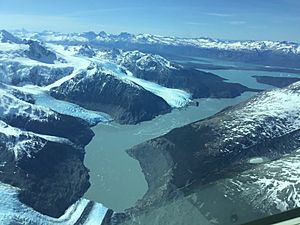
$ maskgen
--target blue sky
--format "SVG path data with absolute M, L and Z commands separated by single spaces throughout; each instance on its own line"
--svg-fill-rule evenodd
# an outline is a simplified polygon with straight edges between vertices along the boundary
M 204 36 L 209 37 L 227 39 L 256 39 L 283 40 L 300 42 L 300 0 L 294 0 L 177 0 L 0 0 L 0 28 L 5 29 L 16 29 L 23 28 L 35 31 L 49 30 L 67 32 L 75 32 L 88 31 L 92 30 L 96 32 L 103 30 L 109 33 L 118 33 L 124 31 L 132 33 L 146 33 L 187 37 L 200 37 Z

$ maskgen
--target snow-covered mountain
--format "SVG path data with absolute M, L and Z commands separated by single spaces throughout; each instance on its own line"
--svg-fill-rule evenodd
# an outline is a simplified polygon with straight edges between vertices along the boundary
M 22 43 L 8 42 L 0 42 L 0 81 L 4 83 L 16 85 L 32 84 L 40 86 L 50 84 L 63 77 L 72 73 L 74 68 L 58 61 L 56 54 L 46 49 L 41 43 L 34 41 L 27 41 Z M 53 63 L 57 60 L 56 64 Z
M 99 122 L 111 120 L 109 116 L 101 113 L 89 111 L 71 103 L 57 100 L 52 97 L 47 93 L 48 89 L 44 84 L 52 84 L 56 81 L 72 74 L 74 68 L 64 65 L 68 63 L 57 56 L 57 52 L 50 51 L 44 44 L 39 42 L 23 41 L 18 43 L 6 40 L 0 43 L 0 50 L 1 54 L 0 61 L 1 66 L 0 99 L 0 196 L 1 201 L 0 212 L 0 224 L 30 224 L 34 225 L 47 224 L 101 224 L 106 214 L 112 212 L 100 204 L 88 201 L 81 198 L 90 185 L 88 171 L 83 162 L 85 152 L 84 148 L 91 140 L 94 135 L 89 126 Z M 53 69 L 61 70 L 61 74 L 56 76 Z M 13 38 L 2 31 L 7 36 L 12 40 Z
M 49 39 L 33 40 L 24 38 L 35 38 L 35 35 L 27 34 L 20 42 L 6 41 L 0 42 L 0 82 L 17 86 L 35 85 L 41 97 L 41 91 L 45 92 L 44 97 L 49 94 L 56 98 L 77 104 L 88 109 L 109 114 L 117 121 L 123 123 L 136 123 L 146 120 L 150 120 L 156 116 L 168 112 L 173 108 L 183 107 L 189 103 L 192 98 L 209 97 L 234 97 L 251 90 L 244 86 L 223 81 L 223 79 L 215 75 L 174 64 L 161 56 L 154 54 L 143 53 L 139 51 L 130 51 L 92 46 L 88 43 L 76 45 L 55 44 L 47 42 Z M 14 36 L 2 30 L 2 36 L 9 37 L 12 41 Z M 33 88 L 22 90 L 32 92 Z M 91 37 L 95 37 L 89 33 L 84 35 Z M 99 120 L 92 120 L 92 124 Z M 48 103 L 51 98 L 47 98 Z
M 93 42 L 126 42 L 138 44 L 157 44 L 175 46 L 181 46 L 203 48 L 210 49 L 231 50 L 238 51 L 242 50 L 255 51 L 273 51 L 285 53 L 289 53 L 300 54 L 300 44 L 298 43 L 282 41 L 233 41 L 217 39 L 207 38 L 189 38 L 169 37 L 157 35 L 145 34 L 140 34 L 136 35 L 124 32 L 117 35 L 112 34 L 108 34 L 103 31 L 99 33 L 90 32 L 82 33 L 77 33 L 67 34 L 56 32 L 42 32 L 38 33 L 23 31 L 15 31 L 14 34 L 18 36 L 23 38 L 27 38 L 36 39 L 48 42 L 80 42 L 84 43 Z
M 88 170 L 83 166 L 84 146 L 88 144 L 93 136 L 93 132 L 90 129 L 87 123 L 82 120 L 55 112 L 46 107 L 35 105 L 33 97 L 27 94 L 6 85 L 2 85 L 0 90 L 0 141 L 1 155 L 0 162 L 1 166 L 0 181 L 12 185 L 21 189 L 19 194 L 20 200 L 35 209 L 48 215 L 56 216 L 61 214 L 68 207 L 84 194 L 89 186 L 88 175 Z M 60 202 L 60 204 L 49 208 L 49 201 Z M 62 190 L 69 185 L 68 193 Z M 68 178 L 60 179 L 60 175 L 65 177 L 66 173 Z M 57 182 L 61 185 L 52 185 Z M 73 163 L 69 164 L 71 160 Z
M 299 149 L 294 152 L 279 159 L 271 162 L 265 163 L 251 170 L 242 173 L 232 179 L 227 179 L 223 187 L 226 194 L 231 198 L 241 198 L 253 207 L 269 215 L 294 209 L 300 207 L 299 197 L 300 199 L 300 187 L 299 179 L 300 163 L 299 165 L 300 150 Z M 240 196 L 233 197 L 233 193 L 240 193 Z
M 0 183 L 0 199 L 1 203 L 0 208 L 0 223 L 3 225 L 21 224 L 32 225 L 53 225 L 58 224 L 65 225 L 78 224 L 87 225 L 102 224 L 106 214 L 110 211 L 102 205 L 98 203 L 93 202 L 83 199 L 79 200 L 68 208 L 64 214 L 58 218 L 55 218 L 48 216 L 42 214 L 25 205 L 18 200 L 19 189 L 6 184 Z
M 22 42 L 22 40 L 16 37 L 10 33 L 5 30 L 0 30 L 0 42 L 3 43 L 10 43 L 21 44 Z
M 148 183 L 149 189 L 143 200 L 138 204 L 137 208 L 145 209 L 145 205 L 149 206 L 154 205 L 163 198 L 167 199 L 174 196 L 177 191 L 189 194 L 196 192 L 208 184 L 221 181 L 223 194 L 230 196 L 234 199 L 247 203 L 251 210 L 271 214 L 280 212 L 300 206 L 299 199 L 299 186 L 296 178 L 299 174 L 297 159 L 299 157 L 300 139 L 300 81 L 282 89 L 276 89 L 258 94 L 247 101 L 226 109 L 211 117 L 174 130 L 165 135 L 139 145 L 129 150 L 129 154 L 139 161 Z M 233 178 L 224 184 L 224 178 Z
M 217 59 L 258 64 L 256 65 L 288 67 L 300 68 L 300 44 L 298 43 L 283 41 L 257 41 L 251 40 L 235 41 L 207 38 L 190 38 L 168 37 L 158 35 L 144 34 L 135 35 L 127 33 L 121 33 L 118 35 L 108 34 L 104 32 L 97 33 L 91 32 L 66 34 L 57 32 L 28 32 L 24 31 L 15 31 L 14 34 L 21 38 L 30 38 L 47 42 L 57 43 L 70 45 L 79 44 L 88 44 L 94 46 L 106 46 L 112 48 L 118 48 L 126 50 L 139 50 L 145 52 L 163 55 L 171 58 L 184 55 L 189 56 L 203 57 Z

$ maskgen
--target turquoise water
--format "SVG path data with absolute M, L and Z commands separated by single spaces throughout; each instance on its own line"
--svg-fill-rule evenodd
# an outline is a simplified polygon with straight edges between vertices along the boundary
M 91 170 L 90 175 L 92 184 L 85 197 L 102 203 L 107 207 L 111 208 L 118 211 L 131 207 L 138 199 L 142 198 L 147 190 L 147 185 L 140 167 L 137 161 L 128 156 L 125 150 L 145 141 L 162 135 L 173 129 L 210 116 L 218 112 L 227 106 L 234 105 L 254 95 L 254 93 L 248 92 L 236 98 L 230 99 L 199 99 L 199 107 L 193 106 L 179 110 L 173 110 L 172 113 L 160 116 L 151 121 L 146 122 L 136 125 L 121 125 L 114 122 L 107 124 L 100 124 L 92 129 L 96 135 L 92 142 L 86 148 L 85 165 Z
M 255 78 L 251 77 L 254 76 L 264 76 L 285 77 L 296 77 L 300 78 L 300 74 L 294 74 L 282 72 L 276 72 L 258 71 L 232 70 L 203 70 L 205 71 L 213 73 L 217 75 L 226 79 L 227 79 L 227 82 L 234 82 L 239 83 L 246 86 L 250 88 L 265 89 L 270 89 L 275 87 L 265 84 L 257 83 Z

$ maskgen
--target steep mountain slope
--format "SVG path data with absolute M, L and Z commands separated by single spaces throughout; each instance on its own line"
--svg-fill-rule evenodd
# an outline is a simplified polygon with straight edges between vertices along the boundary
M 5 30 L 0 30 L 0 42 L 3 43 L 10 43 L 21 44 L 22 42 L 22 40 L 16 37 L 10 33 Z
M 57 88 L 51 89 L 51 95 L 59 99 L 70 101 L 85 107 L 85 108 L 108 113 L 117 121 L 121 123 L 125 123 L 134 124 L 142 121 L 149 120 L 160 114 L 170 112 L 171 108 L 162 98 L 152 94 L 151 92 L 147 91 L 137 84 L 131 83 L 126 83 L 113 76 L 96 71 L 87 75 L 89 72 L 83 72 L 75 77 L 64 83 Z
M 199 224 L 207 225 L 218 224 L 222 225 L 243 224 L 252 221 L 299 207 L 299 166 L 299 149 L 277 160 L 271 161 L 265 158 L 252 158 L 248 161 L 255 164 L 254 168 L 245 171 L 241 173 L 233 174 L 230 178 L 220 179 L 207 185 L 202 185 L 198 186 L 192 185 L 181 190 L 177 190 L 172 199 L 167 199 L 161 198 L 159 204 L 152 207 L 145 211 L 139 209 L 129 210 L 127 220 L 121 222 L 122 225 L 136 225 L 140 224 L 147 225 L 158 225 L 166 222 L 171 225 L 186 224 Z
M 192 189 L 227 177 L 231 177 L 255 167 L 253 163 L 268 160 L 276 160 L 287 154 L 297 150 L 300 146 L 300 110 L 299 106 L 300 100 L 300 82 L 283 89 L 277 89 L 259 94 L 247 101 L 236 106 L 230 107 L 211 117 L 174 130 L 163 136 L 139 145 L 128 151 L 130 155 L 139 161 L 148 183 L 149 189 L 143 200 L 139 206 L 151 205 L 157 203 L 163 197 L 168 198 L 175 195 L 178 190 Z M 275 189 L 270 189 L 270 195 L 276 195 Z M 288 204 L 292 204 L 289 199 L 282 199 Z M 269 177 L 273 174 L 272 170 L 264 172 L 270 172 Z M 293 166 L 287 160 L 287 166 Z M 266 174 L 262 172 L 261 178 Z M 285 179 L 284 176 L 277 179 Z
M 56 54 L 50 51 L 44 46 L 40 43 L 36 41 L 35 41 L 30 40 L 25 42 L 29 47 L 29 48 L 25 53 L 28 57 L 28 58 L 41 62 L 48 64 L 54 64 L 55 61 L 58 60 Z
M 20 190 L 11 186 L 0 183 L 0 199 L 1 203 L 0 208 L 0 223 L 3 225 L 21 224 L 32 225 L 52 225 L 56 224 L 67 225 L 80 224 L 85 225 L 102 224 L 103 221 L 106 215 L 111 214 L 109 210 L 99 203 L 95 203 L 84 199 L 78 201 L 68 208 L 64 214 L 60 218 L 55 218 L 44 215 L 21 203 L 18 199 L 18 195 Z
M 83 196 L 89 186 L 89 178 L 88 171 L 83 164 L 84 150 L 84 146 L 89 143 L 94 134 L 90 129 L 87 123 L 79 119 L 59 114 L 44 107 L 33 105 L 31 97 L 19 91 L 14 92 L 6 88 L 0 88 L 0 93 L 1 97 L 0 102 L 0 162 L 1 166 L 0 181 L 7 184 L 20 188 L 19 195 L 19 199 L 24 203 L 32 207 L 36 210 L 44 214 L 56 217 L 62 215 L 67 208 Z

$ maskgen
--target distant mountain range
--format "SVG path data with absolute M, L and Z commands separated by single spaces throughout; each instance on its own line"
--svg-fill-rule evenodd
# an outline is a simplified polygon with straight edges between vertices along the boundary
M 235 41 L 207 38 L 189 38 L 167 37 L 158 35 L 144 34 L 136 35 L 124 32 L 119 34 L 120 35 L 108 34 L 103 31 L 97 33 L 93 32 L 75 33 L 67 34 L 56 32 L 41 32 L 37 33 L 24 31 L 17 31 L 13 34 L 22 38 L 38 39 L 47 42 L 94 42 L 124 42 L 140 44 L 154 44 L 174 46 L 183 46 L 187 47 L 190 46 L 200 48 L 209 49 L 230 50 L 239 51 L 243 50 L 254 51 L 272 51 L 280 53 L 285 53 L 300 54 L 300 44 L 298 43 L 283 41 Z
M 38 39 L 46 42 L 71 44 L 78 43 L 88 43 L 92 45 L 103 45 L 130 50 L 134 50 L 136 49 L 147 52 L 165 55 L 190 55 L 214 58 L 218 58 L 243 62 L 249 62 L 262 65 L 275 66 L 283 66 L 300 68 L 300 44 L 298 43 L 283 41 L 238 41 L 233 41 L 208 38 L 189 38 L 167 37 L 157 35 L 145 34 L 134 35 L 129 33 L 123 32 L 118 35 L 108 34 L 103 31 L 98 33 L 93 32 L 75 33 L 67 34 L 56 32 L 28 32 L 23 30 L 14 32 L 15 35 L 23 38 Z

